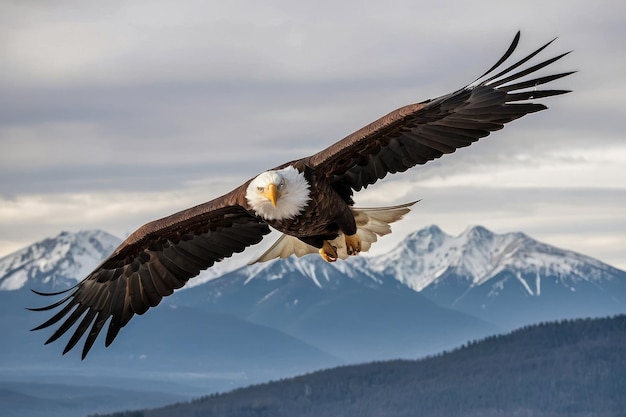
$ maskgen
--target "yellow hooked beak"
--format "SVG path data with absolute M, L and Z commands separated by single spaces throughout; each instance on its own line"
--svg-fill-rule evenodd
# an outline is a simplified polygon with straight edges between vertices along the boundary
M 270 200 L 274 207 L 276 207 L 277 203 L 277 199 L 280 197 L 280 193 L 277 188 L 278 187 L 274 184 L 270 184 L 264 194 L 264 196 Z

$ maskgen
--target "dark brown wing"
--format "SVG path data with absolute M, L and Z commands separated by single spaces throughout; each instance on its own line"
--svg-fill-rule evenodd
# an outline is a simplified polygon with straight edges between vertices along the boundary
M 44 295 L 57 295 L 70 292 L 65 297 L 49 306 L 33 309 L 37 311 L 49 310 L 63 305 L 62 309 L 50 319 L 33 330 L 39 330 L 63 321 L 46 343 L 54 342 L 80 320 L 68 342 L 63 353 L 72 349 L 89 328 L 81 357 L 86 356 L 104 325 L 110 319 L 105 344 L 109 345 L 134 314 L 143 314 L 151 307 L 155 307 L 160 301 L 200 272 L 236 252 L 241 252 L 247 247 L 261 241 L 262 237 L 270 231 L 266 224 L 248 213 L 240 204 L 245 188 L 241 187 L 225 196 L 156 221 L 146 224 L 132 234 L 99 266 L 88 276 L 74 287 L 59 293 L 37 293 Z
M 546 109 L 545 105 L 529 102 L 529 100 L 562 94 L 568 90 L 537 90 L 539 86 L 573 73 L 567 72 L 522 81 L 518 80 L 547 66 L 566 55 L 562 54 L 517 72 L 515 70 L 546 48 L 552 41 L 543 46 L 524 58 L 496 74 L 486 78 L 505 62 L 515 50 L 520 36 L 519 31 L 508 50 L 494 66 L 473 83 L 461 89 L 438 98 L 406 106 L 396 110 L 357 131 L 331 146 L 307 159 L 307 163 L 319 172 L 325 173 L 333 183 L 346 185 L 357 191 L 370 185 L 390 173 L 402 172 L 418 164 L 422 164 L 469 145 L 493 131 L 503 128 L 504 124 L 530 113 Z

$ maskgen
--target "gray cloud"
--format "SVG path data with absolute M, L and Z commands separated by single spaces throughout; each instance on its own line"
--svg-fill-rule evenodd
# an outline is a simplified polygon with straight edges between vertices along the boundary
M 557 85 L 575 93 L 549 100 L 550 110 L 524 118 L 484 141 L 406 174 L 397 184 L 419 184 L 439 178 L 454 180 L 465 174 L 481 178 L 490 170 L 499 178 L 510 169 L 530 178 L 546 166 L 562 166 L 567 170 L 583 156 L 603 151 L 624 152 L 622 110 L 626 105 L 626 59 L 621 52 L 626 35 L 626 3 L 577 1 L 477 2 L 454 1 L 428 4 L 411 1 L 380 2 L 198 1 L 91 2 L 59 1 L 45 2 L 3 2 L 0 7 L 0 202 L 14 218 L 0 221 L 0 254 L 22 242 L 40 238 L 61 225 L 16 209 L 15 202 L 41 197 L 41 204 L 57 208 L 58 196 L 78 195 L 155 197 L 152 193 L 191 195 L 198 192 L 196 185 L 228 178 L 232 186 L 266 168 L 315 152 L 397 107 L 446 93 L 471 81 L 497 60 L 519 28 L 522 32 L 521 52 L 527 52 L 558 35 L 546 56 L 574 49 L 574 53 L 554 65 L 554 71 L 581 70 Z M 602 197 L 555 178 L 543 178 L 537 188 L 563 191 L 533 196 L 554 208 L 561 204 L 579 205 L 578 195 L 586 195 L 585 205 L 616 205 L 607 195 L 614 194 L 620 204 L 626 188 L 600 183 Z M 93 221 L 87 216 L 69 215 L 65 229 L 106 227 L 122 234 L 141 217 L 124 215 L 125 206 Z M 488 220 L 492 205 L 514 194 L 500 184 L 476 203 L 472 218 Z M 464 214 L 455 190 L 448 186 L 435 194 L 441 211 L 452 210 L 449 217 L 436 220 L 450 223 Z M 610 214 L 585 223 L 589 236 L 608 235 L 605 224 L 622 219 Z M 517 220 L 510 227 L 535 230 L 534 225 L 544 224 L 538 214 L 536 223 Z M 571 222 L 571 230 L 581 230 L 581 223 Z M 624 268 L 626 259 L 611 255 Z M 95 208 L 89 203 L 84 203 L 84 213 Z M 548 196 L 561 195 L 558 202 Z

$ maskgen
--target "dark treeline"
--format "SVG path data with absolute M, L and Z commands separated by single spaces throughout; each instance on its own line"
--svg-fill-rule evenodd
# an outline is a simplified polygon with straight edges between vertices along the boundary
M 626 315 L 612 318 L 565 321 L 526 327 L 507 335 L 492 337 L 468 344 L 457 350 L 426 359 L 414 361 L 401 360 L 342 367 L 200 398 L 194 401 L 152 410 L 118 413 L 110 417 L 163 417 L 168 416 L 219 417 L 223 416 L 250 417 L 337 416 L 381 417 L 422 416 L 426 417 L 477 416 L 541 417 L 624 416 L 626 408 Z

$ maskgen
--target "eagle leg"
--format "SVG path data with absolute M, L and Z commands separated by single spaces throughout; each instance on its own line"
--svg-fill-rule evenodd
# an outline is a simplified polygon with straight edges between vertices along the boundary
M 324 240 L 322 248 L 319 249 L 319 253 L 322 258 L 327 262 L 334 262 L 336 261 L 338 257 L 337 252 L 337 248 L 331 244 L 329 240 Z
M 361 249 L 361 241 L 360 237 L 356 234 L 352 234 L 354 235 L 344 235 L 345 242 L 346 246 L 346 250 L 348 255 L 356 255 L 360 253 Z

